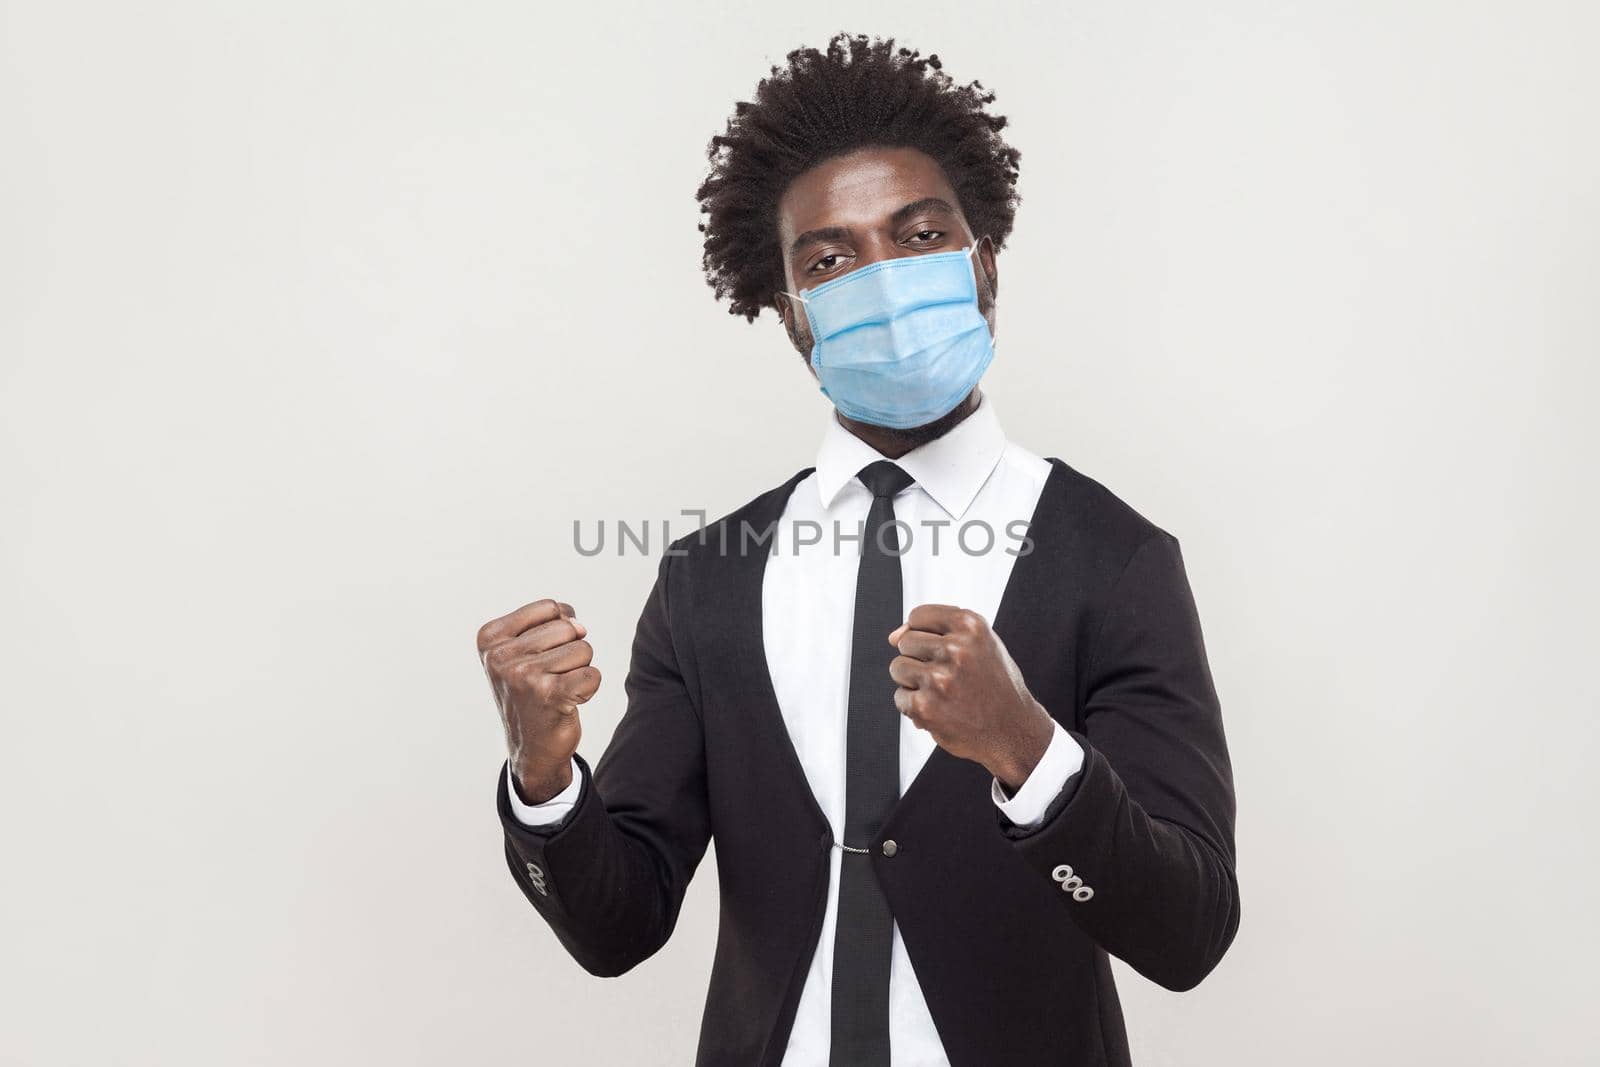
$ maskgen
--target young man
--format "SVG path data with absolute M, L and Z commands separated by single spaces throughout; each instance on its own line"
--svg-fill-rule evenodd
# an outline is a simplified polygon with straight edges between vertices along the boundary
M 711 148 L 711 173 L 700 189 L 708 282 L 748 320 L 771 308 L 835 406 L 815 465 L 668 550 L 638 624 L 626 681 L 627 711 L 594 769 L 578 754 L 579 708 L 600 686 L 585 628 L 569 605 L 542 599 L 483 626 L 477 641 L 506 727 L 509 755 L 496 787 L 512 877 L 578 963 L 597 975 L 619 975 L 654 953 L 670 936 L 687 883 L 714 837 L 721 897 L 720 928 L 697 1062 L 720 1065 L 1129 1064 L 1129 1051 L 1107 953 L 1171 990 L 1190 989 L 1216 966 L 1238 929 L 1233 788 L 1220 711 L 1177 541 L 1086 475 L 1008 442 L 977 383 L 992 357 L 998 253 L 1013 226 L 1018 159 L 978 83 L 956 86 L 933 55 L 841 35 L 824 50 L 798 49 L 741 104 Z

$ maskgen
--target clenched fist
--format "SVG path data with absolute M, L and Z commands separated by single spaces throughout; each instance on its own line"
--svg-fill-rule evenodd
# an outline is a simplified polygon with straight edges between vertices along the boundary
M 524 801 L 531 804 L 547 801 L 571 784 L 571 760 L 582 734 L 577 705 L 587 702 L 599 688 L 601 673 L 591 664 L 593 649 L 585 639 L 588 630 L 576 620 L 572 606 L 545 598 L 483 625 L 477 636 L 478 649 L 498 706 L 506 735 L 511 770 Z
M 900 654 L 890 664 L 890 675 L 899 687 L 894 695 L 897 708 L 919 727 L 928 731 L 940 747 L 956 756 L 981 763 L 1012 794 L 1022 785 L 1049 745 L 1055 727 L 1051 718 L 1029 691 L 1013 658 L 982 616 L 953 606 L 928 604 L 913 609 L 905 622 L 888 636 Z

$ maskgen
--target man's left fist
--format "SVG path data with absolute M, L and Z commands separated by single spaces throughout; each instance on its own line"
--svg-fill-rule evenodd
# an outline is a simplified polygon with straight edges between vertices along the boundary
M 928 731 L 939 746 L 952 754 L 981 763 L 1011 794 L 1020 788 L 1049 745 L 1055 727 L 1048 713 L 1029 692 L 1019 670 L 1004 645 L 985 620 L 975 612 L 951 606 L 930 604 L 914 608 L 906 622 L 888 636 L 900 654 L 890 662 L 890 675 L 899 687 L 894 695 L 897 708 L 917 726 Z

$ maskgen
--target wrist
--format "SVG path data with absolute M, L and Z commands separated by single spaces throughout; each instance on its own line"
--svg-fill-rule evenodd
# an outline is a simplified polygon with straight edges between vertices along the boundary
M 1021 788 L 1045 754 L 1054 735 L 1055 722 L 1043 708 L 1034 701 L 1031 714 L 1024 716 L 1024 720 L 1001 752 L 997 753 L 993 763 L 987 767 L 1008 793 L 1013 795 Z
M 515 761 L 511 764 L 512 777 L 519 797 L 523 803 L 530 805 L 542 804 L 552 799 L 568 787 L 573 779 L 572 761 L 569 756 L 556 765 L 526 764 Z

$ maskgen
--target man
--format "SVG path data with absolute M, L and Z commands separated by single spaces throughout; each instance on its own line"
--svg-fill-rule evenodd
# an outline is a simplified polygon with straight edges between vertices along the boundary
M 483 626 L 477 641 L 506 727 L 509 755 L 496 787 L 512 877 L 575 959 L 595 975 L 619 975 L 653 954 L 671 935 L 686 885 L 714 837 L 721 897 L 719 933 L 697 1062 L 720 1065 L 1129 1064 L 1129 1051 L 1107 954 L 1173 991 L 1194 987 L 1220 960 L 1238 928 L 1231 772 L 1219 709 L 1177 541 L 1088 477 L 1007 441 L 977 383 L 992 357 L 998 251 L 1012 228 L 1018 160 L 978 83 L 956 86 L 933 55 L 842 34 L 825 49 L 794 51 L 711 143 L 711 174 L 700 189 L 707 280 L 747 320 L 771 308 L 835 406 L 815 465 L 667 551 L 633 639 L 625 715 L 594 769 L 577 753 L 581 706 L 600 686 L 586 629 L 568 604 L 542 599 Z

